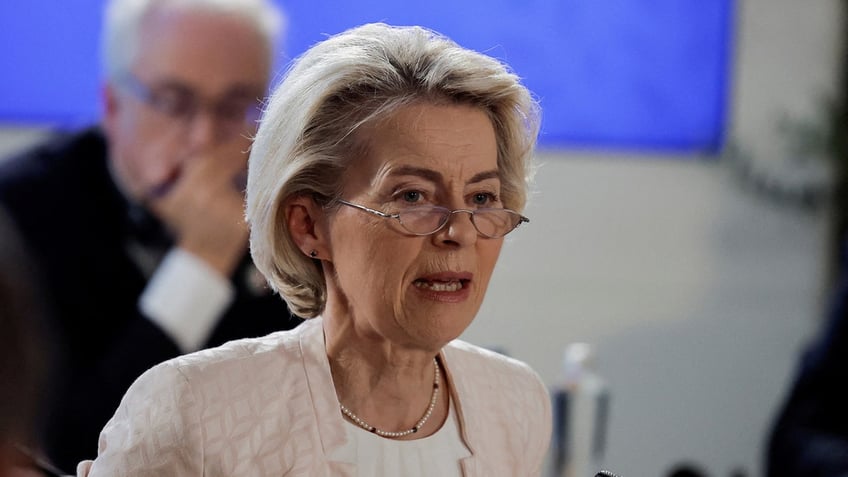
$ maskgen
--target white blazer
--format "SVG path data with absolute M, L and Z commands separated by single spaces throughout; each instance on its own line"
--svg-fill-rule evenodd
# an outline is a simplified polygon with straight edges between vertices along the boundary
M 340 411 L 324 346 L 322 318 L 314 318 L 289 331 L 274 333 L 258 339 L 244 339 L 169 360 L 146 371 L 128 390 L 115 414 L 101 432 L 97 459 L 79 464 L 78 476 L 139 476 L 357 476 L 356 465 L 338 451 L 346 444 L 345 421 Z M 461 437 L 472 454 L 460 462 L 463 476 L 539 476 L 549 444 L 552 423 L 549 393 L 537 374 L 523 363 L 455 339 L 440 352 L 459 419 Z

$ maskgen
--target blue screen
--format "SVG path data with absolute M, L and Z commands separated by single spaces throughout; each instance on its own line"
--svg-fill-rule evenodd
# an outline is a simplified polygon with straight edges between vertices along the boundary
M 724 138 L 730 73 L 733 1 L 727 0 L 437 0 L 410 2 L 363 0 L 354 3 L 335 0 L 281 1 L 290 22 L 281 54 L 280 71 L 287 61 L 328 35 L 365 22 L 382 21 L 393 24 L 418 24 L 442 32 L 462 45 L 485 53 L 507 62 L 539 99 L 544 114 L 539 145 L 550 148 L 591 148 L 676 151 L 706 153 L 719 151 Z M 103 0 L 29 0 L 0 2 L 0 123 L 75 128 L 96 121 L 100 111 L 98 41 Z

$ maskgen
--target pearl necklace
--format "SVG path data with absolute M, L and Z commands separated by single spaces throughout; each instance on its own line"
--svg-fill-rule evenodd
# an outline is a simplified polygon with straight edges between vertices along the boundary
M 367 423 L 356 415 L 342 404 L 340 403 L 341 412 L 354 423 L 366 430 L 382 437 L 393 438 L 399 438 L 419 431 L 431 416 L 437 402 L 439 393 L 440 371 L 440 367 L 436 358 L 434 358 L 435 374 L 433 385 L 433 390 L 428 408 L 424 414 L 412 428 L 401 431 L 385 431 L 377 428 Z

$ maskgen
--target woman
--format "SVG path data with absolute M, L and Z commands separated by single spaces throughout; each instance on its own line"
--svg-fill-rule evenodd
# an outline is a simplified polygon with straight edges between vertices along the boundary
M 536 374 L 524 364 L 456 340 L 479 310 L 505 235 L 527 220 L 522 214 L 538 124 L 537 109 L 529 93 L 503 65 L 422 28 L 372 24 L 355 28 L 319 43 L 299 58 L 271 97 L 251 152 L 247 190 L 247 217 L 251 227 L 251 249 L 258 267 L 297 314 L 310 319 L 295 330 L 237 342 L 162 363 L 137 380 L 100 437 L 100 452 L 88 475 L 419 475 L 450 476 L 539 475 L 549 441 L 551 417 L 547 390 Z

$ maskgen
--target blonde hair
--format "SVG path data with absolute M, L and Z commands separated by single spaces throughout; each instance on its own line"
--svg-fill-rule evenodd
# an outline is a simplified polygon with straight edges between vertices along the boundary
M 355 132 L 388 116 L 399 108 L 417 102 L 470 105 L 484 111 L 493 123 L 497 139 L 498 165 L 502 185 L 501 196 L 504 206 L 522 212 L 526 201 L 528 184 L 532 174 L 532 156 L 539 128 L 539 110 L 530 93 L 506 65 L 488 56 L 462 47 L 436 32 L 420 27 L 396 27 L 378 23 L 360 26 L 331 37 L 315 45 L 295 60 L 272 95 L 261 120 L 249 159 L 246 214 L 250 229 L 250 247 L 255 264 L 267 278 L 272 288 L 279 292 L 295 314 L 309 319 L 322 313 L 326 300 L 326 286 L 320 262 L 306 257 L 295 244 L 285 224 L 283 205 L 288 198 L 304 195 L 326 205 L 339 195 L 346 170 L 356 156 Z

